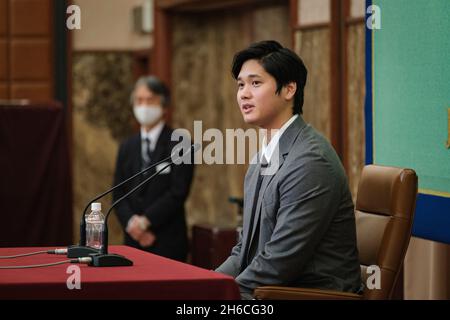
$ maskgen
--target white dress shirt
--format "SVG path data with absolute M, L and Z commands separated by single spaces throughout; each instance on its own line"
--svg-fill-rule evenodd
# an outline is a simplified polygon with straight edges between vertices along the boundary
M 157 142 L 162 131 L 164 127 L 165 123 L 164 121 L 160 121 L 156 126 L 151 129 L 152 130 L 146 131 L 142 126 L 141 129 L 141 148 L 142 158 L 146 160 L 147 161 L 149 161 L 148 156 L 146 152 L 146 139 L 150 139 L 150 152 L 152 152 L 155 150 Z
M 295 114 L 287 121 L 285 123 L 279 130 L 275 130 L 276 132 L 271 138 L 271 139 L 268 145 L 267 144 L 267 140 L 266 136 L 264 136 L 262 144 L 261 155 L 261 163 L 266 163 L 270 162 L 271 158 L 276 147 L 278 147 L 279 140 L 284 132 L 289 126 L 298 116 L 298 114 Z

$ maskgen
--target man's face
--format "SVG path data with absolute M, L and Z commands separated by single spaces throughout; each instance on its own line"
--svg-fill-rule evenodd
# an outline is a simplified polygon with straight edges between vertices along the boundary
M 147 105 L 145 106 L 153 105 L 157 105 L 161 106 L 162 99 L 161 96 L 154 93 L 150 90 L 144 85 L 139 85 L 135 90 L 134 95 L 134 99 L 133 101 L 135 106 L 140 105 Z
M 237 95 L 237 100 L 245 122 L 249 124 L 256 125 L 265 129 L 273 129 L 280 128 L 284 121 L 292 115 L 291 103 L 288 101 L 293 97 L 284 86 L 279 95 L 276 94 L 277 86 L 275 78 L 265 71 L 259 61 L 253 59 L 247 61 L 243 64 L 237 79 L 238 88 Z
M 137 120 L 146 130 L 150 130 L 152 128 L 164 117 L 165 111 L 161 104 L 162 100 L 161 96 L 154 93 L 150 90 L 144 85 L 140 85 L 135 89 L 133 97 L 133 112 Z

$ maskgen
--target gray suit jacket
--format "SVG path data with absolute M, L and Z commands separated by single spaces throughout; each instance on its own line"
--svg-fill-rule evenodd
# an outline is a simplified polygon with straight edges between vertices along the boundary
M 361 286 L 360 268 L 356 243 L 356 232 L 354 216 L 354 208 L 345 173 L 340 161 L 329 142 L 299 116 L 284 132 L 279 141 L 279 167 L 275 174 L 264 176 L 257 202 L 254 224 L 250 226 L 250 218 L 259 171 L 259 164 L 251 164 L 246 174 L 244 186 L 244 215 L 243 228 L 238 243 L 232 250 L 231 255 L 216 271 L 233 276 L 239 285 L 242 293 L 251 293 L 257 287 L 267 285 L 281 285 L 328 289 L 351 292 L 357 292 Z M 248 266 L 241 270 L 244 258 L 248 257 Z M 246 241 L 250 241 L 248 252 L 243 253 Z

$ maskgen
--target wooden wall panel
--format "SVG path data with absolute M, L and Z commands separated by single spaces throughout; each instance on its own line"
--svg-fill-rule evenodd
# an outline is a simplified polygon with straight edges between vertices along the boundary
M 8 23 L 7 16 L 7 0 L 0 0 L 0 37 L 5 36 L 6 36 L 7 32 L 7 21 Z
M 7 42 L 1 38 L 0 39 L 0 81 L 6 81 L 8 77 L 7 70 L 8 70 L 7 63 Z
M 328 28 L 315 29 L 300 31 L 296 31 L 296 51 L 300 56 L 304 62 L 308 72 L 307 82 L 305 88 L 305 100 L 303 108 L 303 116 L 305 120 L 313 126 L 331 141 L 331 131 L 330 106 L 330 36 Z
M 362 24 L 353 25 L 348 28 L 347 35 L 347 73 L 348 84 L 346 93 L 348 98 L 347 112 L 348 120 L 347 118 L 348 127 L 347 129 L 348 135 L 347 139 L 348 143 L 348 166 L 347 171 L 353 196 L 355 196 L 361 172 L 364 165 L 365 149 L 364 107 L 365 89 L 365 26 L 363 22 Z
M 53 89 L 50 84 L 46 83 L 27 83 L 20 82 L 11 84 L 11 99 L 27 99 L 37 101 L 41 101 L 48 100 L 53 94 Z
M 2 82 L 0 82 L 0 99 L 7 99 L 8 97 L 8 88 L 6 84 Z
M 7 27 L 8 18 L 7 13 L 7 0 L 0 0 L 0 99 L 6 99 L 9 97 L 8 84 L 8 48 L 7 43 L 8 38 Z
M 284 46 L 292 48 L 289 26 L 286 20 L 289 18 L 289 13 L 285 6 L 270 6 L 268 7 L 264 7 L 254 11 L 253 16 L 253 37 L 252 41 L 268 40 L 274 38 Z
M 17 98 L 35 100 L 52 100 L 54 96 L 54 84 L 53 21 L 53 0 L 0 0 L 0 85 L 2 85 L 2 93 L 4 98 Z
M 32 80 L 50 80 L 52 73 L 52 63 L 51 59 L 52 55 L 50 42 L 46 39 L 42 40 L 17 39 L 12 41 L 11 46 L 11 76 L 12 80 L 23 80 L 27 81 Z
M 10 12 L 11 22 L 10 20 L 11 34 L 14 36 L 48 36 L 51 32 L 52 19 L 51 12 L 51 0 L 12 0 L 10 3 Z

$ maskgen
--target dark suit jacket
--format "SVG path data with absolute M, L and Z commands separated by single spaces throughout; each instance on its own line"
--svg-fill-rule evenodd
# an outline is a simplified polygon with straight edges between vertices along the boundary
M 337 155 L 327 140 L 317 132 L 299 116 L 285 131 L 279 141 L 279 149 L 277 170 L 273 174 L 264 176 L 257 202 L 255 219 L 253 225 L 249 224 L 259 172 L 257 164 L 251 164 L 246 174 L 244 186 L 244 213 L 243 230 L 238 243 L 232 250 L 231 256 L 216 270 L 234 276 L 243 294 L 250 293 L 257 287 L 267 285 L 279 285 L 318 288 L 354 292 L 358 291 L 361 285 L 353 204 L 344 170 Z M 248 251 L 244 250 L 248 241 Z
M 188 249 L 187 230 L 185 216 L 184 203 L 189 193 L 194 168 L 193 164 L 171 165 L 170 173 L 160 174 L 131 196 L 120 203 L 116 208 L 116 213 L 123 228 L 125 229 L 130 218 L 135 214 L 145 214 L 151 222 L 151 231 L 155 233 L 156 239 L 154 245 L 149 248 L 143 249 L 125 231 L 125 244 L 163 256 L 182 261 L 186 260 Z M 138 172 L 142 169 L 141 145 L 141 137 L 138 133 L 122 143 L 119 150 L 117 159 L 114 184 L 117 184 Z M 173 130 L 164 125 L 151 158 L 153 164 L 171 155 L 172 149 L 179 143 L 171 140 L 171 134 Z M 139 184 L 146 177 L 156 172 L 156 168 L 151 170 L 144 178 L 137 178 L 114 192 L 113 197 L 114 201 Z

